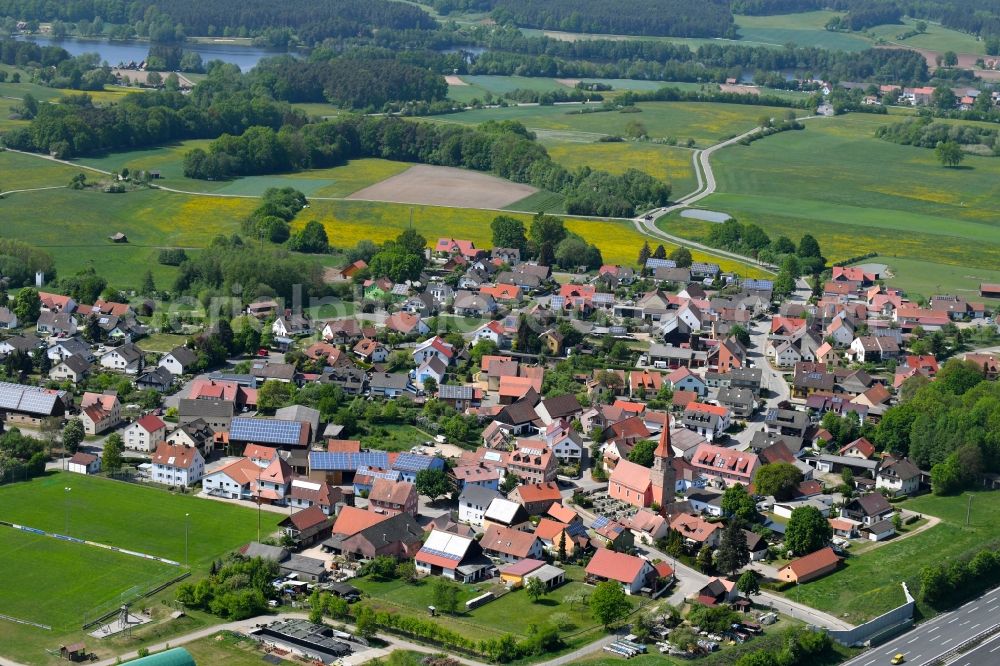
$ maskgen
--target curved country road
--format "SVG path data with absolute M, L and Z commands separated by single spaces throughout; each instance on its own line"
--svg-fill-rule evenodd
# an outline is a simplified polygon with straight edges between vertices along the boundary
M 680 198 L 669 206 L 657 209 L 633 218 L 632 222 L 639 232 L 658 239 L 666 240 L 677 245 L 688 247 L 710 255 L 733 260 L 750 265 L 755 265 L 763 271 L 774 274 L 777 272 L 777 266 L 756 261 L 746 256 L 712 247 L 668 233 L 656 226 L 657 220 L 677 210 L 685 208 L 715 193 L 717 189 L 717 182 L 710 161 L 711 155 L 721 149 L 734 144 L 760 130 L 759 126 L 704 149 L 695 151 L 692 158 L 698 185 L 694 191 Z M 803 121 L 823 116 L 806 116 L 795 120 Z M 647 214 L 652 217 L 646 219 Z

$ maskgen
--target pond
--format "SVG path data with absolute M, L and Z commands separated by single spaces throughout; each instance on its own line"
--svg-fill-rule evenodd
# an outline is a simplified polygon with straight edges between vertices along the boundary
M 98 53 L 102 60 L 113 66 L 131 61 L 140 62 L 146 59 L 151 43 L 144 41 L 126 41 L 86 40 L 73 38 L 57 39 L 41 36 L 32 35 L 21 38 L 37 43 L 41 46 L 59 46 L 74 56 L 86 53 Z M 183 50 L 197 52 L 205 63 L 214 60 L 219 60 L 239 66 L 243 72 L 253 68 L 261 59 L 283 53 L 279 51 L 233 43 L 217 43 L 186 43 L 182 45 Z

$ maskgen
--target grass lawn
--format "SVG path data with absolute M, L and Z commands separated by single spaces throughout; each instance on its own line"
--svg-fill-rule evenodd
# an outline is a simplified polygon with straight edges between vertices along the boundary
M 845 51 L 860 51 L 872 46 L 871 40 L 858 33 L 827 31 L 824 26 L 831 17 L 842 15 L 842 12 L 828 11 L 813 11 L 800 13 L 763 16 L 749 16 L 739 15 L 735 17 L 739 35 L 741 41 L 751 42 L 781 47 L 790 42 L 798 45 Z
M 524 590 L 513 591 L 472 611 L 461 610 L 454 616 L 440 615 L 438 622 L 468 636 L 470 631 L 479 634 L 501 635 L 509 632 L 520 638 L 527 637 L 531 625 L 546 623 L 554 613 L 565 613 L 576 627 L 567 631 L 568 635 L 584 634 L 592 630 L 603 631 L 598 623 L 592 618 L 588 604 L 565 604 L 566 598 L 578 594 L 589 595 L 593 588 L 582 583 L 583 568 L 575 566 L 565 566 L 568 582 L 552 591 L 536 603 L 532 603 Z M 384 582 L 365 579 L 357 579 L 352 583 L 371 597 L 370 604 L 377 608 L 427 615 L 427 606 L 433 604 L 431 580 L 425 580 L 412 585 L 398 580 Z M 475 585 L 462 585 L 459 596 L 459 608 L 464 609 L 465 602 L 491 589 L 488 583 Z M 636 604 L 639 600 L 632 598 L 631 603 Z
M 982 299 L 979 295 L 979 287 L 981 283 L 994 283 L 1000 280 L 1000 271 L 980 267 L 970 268 L 961 265 L 933 263 L 928 261 L 899 257 L 885 257 L 884 261 L 890 268 L 892 275 L 888 280 L 892 285 L 902 287 L 908 294 L 928 297 L 946 291 L 964 296 L 969 299 L 995 303 L 995 299 Z M 867 261 L 876 262 L 883 262 L 883 257 Z
M 225 631 L 188 643 L 183 646 L 194 657 L 196 664 L 224 664 L 228 666 L 261 666 L 263 653 L 256 648 L 256 643 L 250 640 L 244 639 L 231 632 Z
M 166 353 L 179 346 L 183 346 L 187 340 L 187 336 L 164 333 L 156 333 L 143 338 L 136 342 L 137 346 L 144 351 L 151 352 Z
M 189 514 L 189 558 L 192 568 L 205 568 L 212 560 L 257 537 L 257 513 L 248 508 L 197 498 L 192 495 L 173 494 L 157 488 L 61 472 L 54 472 L 25 483 L 10 484 L 0 487 L 0 519 L 54 532 L 64 532 L 67 504 L 69 509 L 69 535 L 183 562 L 185 558 L 185 514 Z M 282 515 L 264 511 L 261 518 L 261 534 L 265 536 L 274 532 Z M 73 489 L 68 493 L 63 489 L 68 486 Z
M 642 113 L 601 113 L 573 114 L 567 112 L 581 108 L 577 106 L 543 106 L 492 108 L 421 119 L 427 121 L 477 125 L 488 120 L 518 120 L 531 130 L 559 131 L 566 139 L 591 142 L 603 135 L 623 135 L 626 123 L 637 120 L 645 125 L 652 138 L 672 137 L 683 140 L 693 138 L 699 146 L 706 146 L 754 127 L 758 118 L 765 114 L 782 118 L 785 109 L 752 105 L 738 105 L 698 102 L 645 102 L 637 105 Z M 559 137 L 542 131 L 538 137 L 543 140 Z
M 87 610 L 114 604 L 123 592 L 133 587 L 167 580 L 183 572 L 176 567 L 103 549 L 27 533 L 5 527 L 0 529 L 0 565 L 6 571 L 19 571 L 6 582 L 0 605 L 0 613 L 51 626 L 56 631 L 80 627 Z M 7 624 L 1 624 L 0 638 Z
M 572 88 L 551 78 L 490 75 L 462 75 L 460 79 L 468 85 L 449 85 L 448 97 L 459 102 L 467 103 L 475 99 L 483 100 L 484 96 L 487 92 L 497 96 L 519 89 L 546 92 L 558 90 L 568 91 Z
M 358 159 L 339 167 L 303 171 L 281 175 L 248 176 L 226 181 L 210 181 L 187 178 L 183 173 L 183 159 L 185 153 L 195 148 L 207 149 L 210 140 L 188 140 L 167 146 L 115 153 L 100 157 L 81 158 L 79 163 L 107 171 L 119 171 L 126 166 L 131 170 L 159 170 L 162 178 L 155 182 L 164 187 L 191 192 L 209 192 L 223 195 L 257 197 L 270 187 L 294 187 L 309 196 L 342 197 L 404 171 L 413 164 L 377 159 Z
M 874 617 L 902 603 L 904 599 L 900 583 L 906 581 L 913 595 L 919 599 L 919 572 L 927 563 L 947 561 L 971 555 L 983 548 L 996 547 L 1000 539 L 1000 492 L 974 492 L 971 524 L 965 527 L 965 515 L 969 494 L 955 497 L 924 496 L 904 502 L 902 506 L 910 510 L 941 518 L 941 523 L 918 534 L 896 542 L 892 542 L 856 557 L 849 557 L 838 572 L 786 591 L 788 597 L 816 608 L 843 617 L 854 624 Z M 934 614 L 934 610 L 918 603 L 921 613 L 926 617 Z
M 362 447 L 392 452 L 403 451 L 409 451 L 413 446 L 422 445 L 433 437 L 411 425 L 402 425 L 387 424 L 370 426 L 370 434 L 361 437 Z
M 914 29 L 917 19 L 905 18 L 902 25 L 892 24 L 872 27 L 869 31 L 875 38 L 881 38 L 891 42 L 913 47 L 944 52 L 950 50 L 961 53 L 985 54 L 985 42 L 978 40 L 974 35 L 947 28 L 941 25 L 927 21 L 927 30 L 922 34 L 911 36 L 904 40 L 898 40 L 899 36 Z
M 875 128 L 894 121 L 894 117 L 854 114 L 806 122 L 806 130 L 782 133 L 746 146 L 732 146 L 712 156 L 720 191 L 700 202 L 704 208 L 729 213 L 740 221 L 757 223 L 773 236 L 784 234 L 796 240 L 808 231 L 818 239 L 825 256 L 834 261 L 869 251 L 879 252 L 881 261 L 891 265 L 894 259 L 941 264 L 965 269 L 964 275 L 978 275 L 981 268 L 991 272 L 1000 261 L 1000 159 L 970 156 L 960 169 L 945 169 L 938 163 L 932 150 L 898 145 L 874 138 Z M 667 230 L 692 239 L 702 238 L 709 228 L 705 223 L 674 217 L 664 222 Z M 874 169 L 880 177 L 870 178 Z
M 0 151 L 0 170 L 4 175 L 0 185 L 0 191 L 6 191 L 44 187 L 67 186 L 70 181 L 80 170 L 66 165 L 30 156 L 7 151 Z M 8 207 L 8 202 L 0 202 L 0 207 Z

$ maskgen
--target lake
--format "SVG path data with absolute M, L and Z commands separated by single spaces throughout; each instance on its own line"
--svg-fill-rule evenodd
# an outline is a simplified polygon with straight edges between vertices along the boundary
M 74 56 L 86 53 L 98 53 L 102 60 L 113 66 L 131 61 L 140 62 L 147 58 L 150 46 L 150 42 L 140 41 L 123 41 L 89 40 L 70 38 L 59 40 L 48 37 L 31 35 L 22 38 L 44 46 L 59 46 Z M 238 65 L 242 71 L 249 71 L 263 58 L 277 55 L 283 52 L 258 47 L 219 43 L 186 43 L 182 45 L 183 50 L 197 52 L 205 64 L 214 59 Z

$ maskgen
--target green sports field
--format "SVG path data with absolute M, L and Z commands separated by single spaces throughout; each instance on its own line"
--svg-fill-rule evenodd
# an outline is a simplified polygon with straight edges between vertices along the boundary
M 169 559 L 183 564 L 188 559 L 196 577 L 203 574 L 209 563 L 257 537 L 257 512 L 251 509 L 169 492 L 155 488 L 68 473 L 51 473 L 31 481 L 0 486 L 0 520 Z M 7 584 L 0 598 L 0 613 L 51 626 L 51 631 L 0 620 L 0 654 L 28 663 L 50 663 L 44 649 L 58 646 L 61 641 L 83 638 L 80 628 L 84 616 L 117 604 L 122 594 L 172 579 L 184 571 L 184 566 L 172 566 L 95 547 L 0 527 L 0 569 L 18 574 L 6 576 Z M 272 534 L 283 515 L 264 511 L 261 516 L 262 536 Z M 185 524 L 188 538 L 185 547 Z M 168 589 L 165 598 L 174 594 Z
M 124 592 L 136 586 L 145 587 L 151 583 L 164 582 L 183 573 L 176 567 L 103 549 L 54 539 L 4 527 L 0 531 L 0 566 L 5 571 L 19 571 L 18 577 L 8 579 L 0 605 L 0 614 L 51 626 L 55 632 L 79 629 L 86 611 L 113 606 Z M 0 638 L 7 624 L 0 620 Z M 25 631 L 37 631 L 26 627 Z

